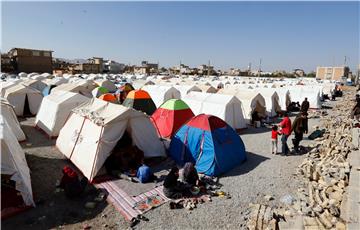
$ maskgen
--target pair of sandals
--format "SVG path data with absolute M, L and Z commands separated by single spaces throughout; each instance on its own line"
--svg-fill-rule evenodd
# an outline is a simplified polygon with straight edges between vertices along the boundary
M 138 216 L 131 219 L 130 223 L 130 227 L 132 228 L 140 222 L 140 220 L 147 221 L 149 221 L 149 219 L 144 216 L 140 214 Z

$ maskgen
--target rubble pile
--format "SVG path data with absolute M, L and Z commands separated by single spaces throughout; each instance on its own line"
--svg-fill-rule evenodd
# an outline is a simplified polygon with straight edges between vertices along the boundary
M 249 220 L 247 222 L 247 228 L 250 230 L 258 230 L 262 229 L 271 230 L 275 230 L 279 228 L 277 228 L 277 224 L 278 220 L 275 217 L 276 215 L 273 209 L 270 207 L 266 205 L 258 204 L 255 204 L 251 205 L 251 212 L 249 216 Z
M 303 221 L 304 228 L 328 229 L 336 227 L 338 229 L 345 229 L 345 224 L 340 218 L 340 207 L 343 197 L 344 190 L 349 181 L 350 166 L 347 161 L 347 157 L 352 148 L 352 142 L 351 131 L 352 121 L 349 117 L 349 109 L 353 106 L 351 101 L 345 100 L 333 108 L 334 113 L 325 117 L 324 122 L 324 127 L 326 131 L 323 137 L 316 139 L 316 143 L 309 147 L 313 148 L 298 168 L 298 174 L 304 179 L 304 183 L 302 187 L 298 189 L 298 199 L 292 207 L 300 214 L 304 216 Z

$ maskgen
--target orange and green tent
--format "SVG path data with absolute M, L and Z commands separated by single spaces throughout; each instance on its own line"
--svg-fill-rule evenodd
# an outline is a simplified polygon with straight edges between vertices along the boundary
M 114 103 L 118 102 L 117 101 L 116 97 L 112 94 L 110 93 L 106 93 L 102 95 L 98 98 L 101 99 L 102 99 L 102 100 Z
M 123 107 L 124 106 L 138 110 L 144 112 L 149 115 L 151 115 L 155 112 L 156 108 L 155 104 L 148 93 L 149 92 L 147 92 L 143 90 L 133 90 L 128 93 L 128 94 L 126 98 L 123 103 Z
M 163 138 L 171 138 L 181 126 L 194 116 L 194 114 L 187 104 L 183 101 L 179 99 L 169 99 L 160 106 L 154 113 L 151 117 L 151 119 L 158 132 L 159 136 Z

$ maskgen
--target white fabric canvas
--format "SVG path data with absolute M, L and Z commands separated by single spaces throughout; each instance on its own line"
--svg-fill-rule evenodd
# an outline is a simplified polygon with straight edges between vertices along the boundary
M 246 123 L 243 115 L 244 111 L 241 101 L 236 98 L 235 96 L 219 94 L 204 93 L 196 92 L 191 92 L 181 99 L 191 108 L 195 115 L 201 114 L 201 113 L 214 115 L 222 119 L 235 129 L 239 129 L 246 128 Z
M 320 99 L 321 95 L 321 89 L 318 87 L 314 87 L 298 85 L 296 86 L 289 87 L 289 88 L 291 99 L 294 102 L 298 102 L 301 104 L 307 96 L 310 106 L 310 108 L 317 109 L 321 108 L 321 103 Z
M 92 100 L 74 109 L 65 125 L 60 131 L 56 144 L 59 150 L 77 166 L 90 181 L 94 178 L 117 143 L 121 139 L 126 129 L 131 136 L 134 144 L 144 152 L 145 157 L 165 156 L 165 150 L 164 146 L 158 137 L 156 131 L 149 118 L 145 114 L 123 106 L 107 102 L 95 98 Z
M 3 174 L 12 175 L 11 180 L 15 181 L 16 185 L 16 190 L 20 192 L 25 204 L 29 206 L 35 206 L 33 199 L 30 174 L 23 149 L 21 147 L 11 129 L 1 114 L 0 116 L 0 132 L 1 154 L 1 173 Z
M 95 83 L 99 85 L 98 86 L 104 87 L 108 89 L 110 93 L 111 92 L 115 92 L 117 89 L 117 88 L 114 83 L 109 80 L 96 80 Z
M 14 106 L 14 110 L 16 115 L 18 116 L 22 116 L 24 111 L 25 101 L 26 97 L 28 98 L 29 108 L 31 114 L 36 115 L 39 109 L 43 96 L 40 91 L 37 90 L 31 87 L 25 86 L 21 84 L 18 84 L 10 88 L 5 91 L 4 98 L 8 100 L 10 104 Z
M 202 90 L 198 87 L 194 85 L 174 85 L 173 87 L 177 89 L 180 93 L 181 97 L 183 97 L 187 94 L 191 92 L 202 92 Z
M 21 128 L 19 121 L 18 121 L 13 107 L 6 99 L 2 98 L 0 98 L 0 112 L 3 118 L 4 119 L 5 119 L 11 130 L 16 137 L 18 141 L 22 141 L 26 140 L 26 137 L 22 129 Z
M 279 97 L 277 93 L 274 88 L 255 88 L 254 91 L 261 94 L 264 97 L 265 101 L 266 108 L 267 114 L 268 116 L 272 117 L 276 116 L 278 112 L 281 112 L 281 108 L 279 102 Z
M 165 102 L 170 99 L 179 99 L 181 98 L 181 94 L 180 91 L 175 88 L 171 86 L 148 85 L 147 85 L 142 87 L 142 90 L 144 90 L 148 92 L 155 104 L 157 108 L 159 107 Z
M 40 128 L 45 132 L 51 137 L 56 137 L 59 133 L 61 128 L 62 128 L 71 112 L 74 108 L 90 100 L 90 99 L 82 95 L 75 93 L 64 91 L 56 91 L 56 92 L 45 97 L 44 97 L 40 108 L 35 121 L 35 125 Z
M 244 113 L 243 114 L 244 118 L 247 123 L 251 123 L 251 116 L 254 111 L 256 111 L 261 115 L 265 115 L 266 109 L 265 104 L 265 100 L 262 95 L 259 94 L 252 90 L 247 90 L 243 89 L 239 90 L 235 88 L 230 89 L 230 88 L 226 89 L 222 89 L 217 93 L 222 94 L 233 95 L 235 96 L 241 101 Z
M 289 90 L 285 87 L 277 87 L 279 88 L 275 88 L 275 90 L 277 93 L 279 97 L 279 102 L 281 109 L 281 110 L 286 111 L 288 106 L 291 102 L 291 99 Z
M 42 92 L 45 87 L 47 87 L 47 83 L 46 85 L 43 81 L 40 80 L 28 79 L 22 82 L 23 85 L 31 87 L 41 92 Z

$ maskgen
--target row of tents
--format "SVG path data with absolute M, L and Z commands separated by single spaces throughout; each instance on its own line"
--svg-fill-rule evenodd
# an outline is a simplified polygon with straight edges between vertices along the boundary
M 129 134 L 133 144 L 143 151 L 146 158 L 157 157 L 166 157 L 166 147 L 159 137 L 160 132 L 171 138 L 169 154 L 180 166 L 189 161 L 195 163 L 199 172 L 212 176 L 224 173 L 238 165 L 246 159 L 245 146 L 233 128 L 216 116 L 203 114 L 195 116 L 186 104 L 180 100 L 172 99 L 165 103 L 160 110 L 156 111 L 151 118 L 144 113 L 131 108 L 101 100 L 96 98 L 72 110 L 71 114 L 60 132 L 56 142 L 57 148 L 80 169 L 89 180 L 93 180 L 99 172 L 105 161 L 110 155 L 113 149 L 121 139 L 125 132 Z
M 258 88 L 254 89 L 240 88 L 231 88 L 221 89 L 216 93 L 204 93 L 196 86 L 183 86 L 178 89 L 172 86 L 156 86 L 148 85 L 129 94 L 123 105 L 140 110 L 150 115 L 154 113 L 156 109 L 169 99 L 182 99 L 191 108 L 195 115 L 204 113 L 218 116 L 236 129 L 245 129 L 250 122 L 252 113 L 257 112 L 264 117 L 267 116 L 272 117 L 283 110 L 285 110 L 292 100 L 301 102 L 306 96 L 310 102 L 310 108 L 318 108 L 321 106 L 320 97 L 321 92 L 319 87 L 298 86 L 290 89 L 284 88 Z M 34 115 L 38 113 L 36 121 L 37 125 L 45 131 L 50 136 L 57 136 L 60 128 L 69 113 L 71 109 L 88 100 L 98 97 L 106 101 L 116 102 L 116 97 L 108 93 L 107 89 L 103 86 L 96 86 L 94 82 L 87 80 L 83 80 L 76 83 L 65 83 L 51 89 L 51 93 L 45 97 L 32 85 L 30 86 L 28 82 L 18 82 L 2 90 L 2 96 L 8 100 L 14 107 L 16 115 L 20 116 L 29 115 Z M 94 90 L 98 91 L 93 95 Z M 34 84 L 34 80 L 29 80 Z
M 22 207 L 34 206 L 29 168 L 26 161 L 24 152 L 19 143 L 27 139 L 17 119 L 17 116 L 36 115 L 35 125 L 52 137 L 57 137 L 56 144 L 57 148 L 80 169 L 89 180 L 93 180 L 116 145 L 126 133 L 130 134 L 133 144 L 144 152 L 145 157 L 164 157 L 168 155 L 180 166 L 189 161 L 194 162 L 198 171 L 212 176 L 225 173 L 246 160 L 245 146 L 235 129 L 245 128 L 249 122 L 254 111 L 271 117 L 281 110 L 285 110 L 290 101 L 301 101 L 307 96 L 312 108 L 319 108 L 321 104 L 319 99 L 324 92 L 323 85 L 304 86 L 294 85 L 282 87 L 256 87 L 253 83 L 236 85 L 235 81 L 216 88 L 209 83 L 189 84 L 189 79 L 172 84 L 174 79 L 167 79 L 164 85 L 144 84 L 141 89 L 136 90 L 132 87 L 121 87 L 108 79 L 95 77 L 91 80 L 80 76 L 68 77 L 53 77 L 45 74 L 39 75 L 21 73 L 19 77 L 1 83 L 1 114 L 0 118 L 1 158 L 2 175 L 7 175 L 14 184 L 13 190 L 3 190 L 10 203 L 2 203 L 3 207 L 17 202 Z M 122 105 L 118 104 L 118 99 L 113 95 L 126 90 L 127 96 Z M 170 140 L 169 149 L 164 142 L 163 137 Z M 2 211 L 2 217 L 7 213 Z M 13 196 L 19 192 L 20 196 Z

